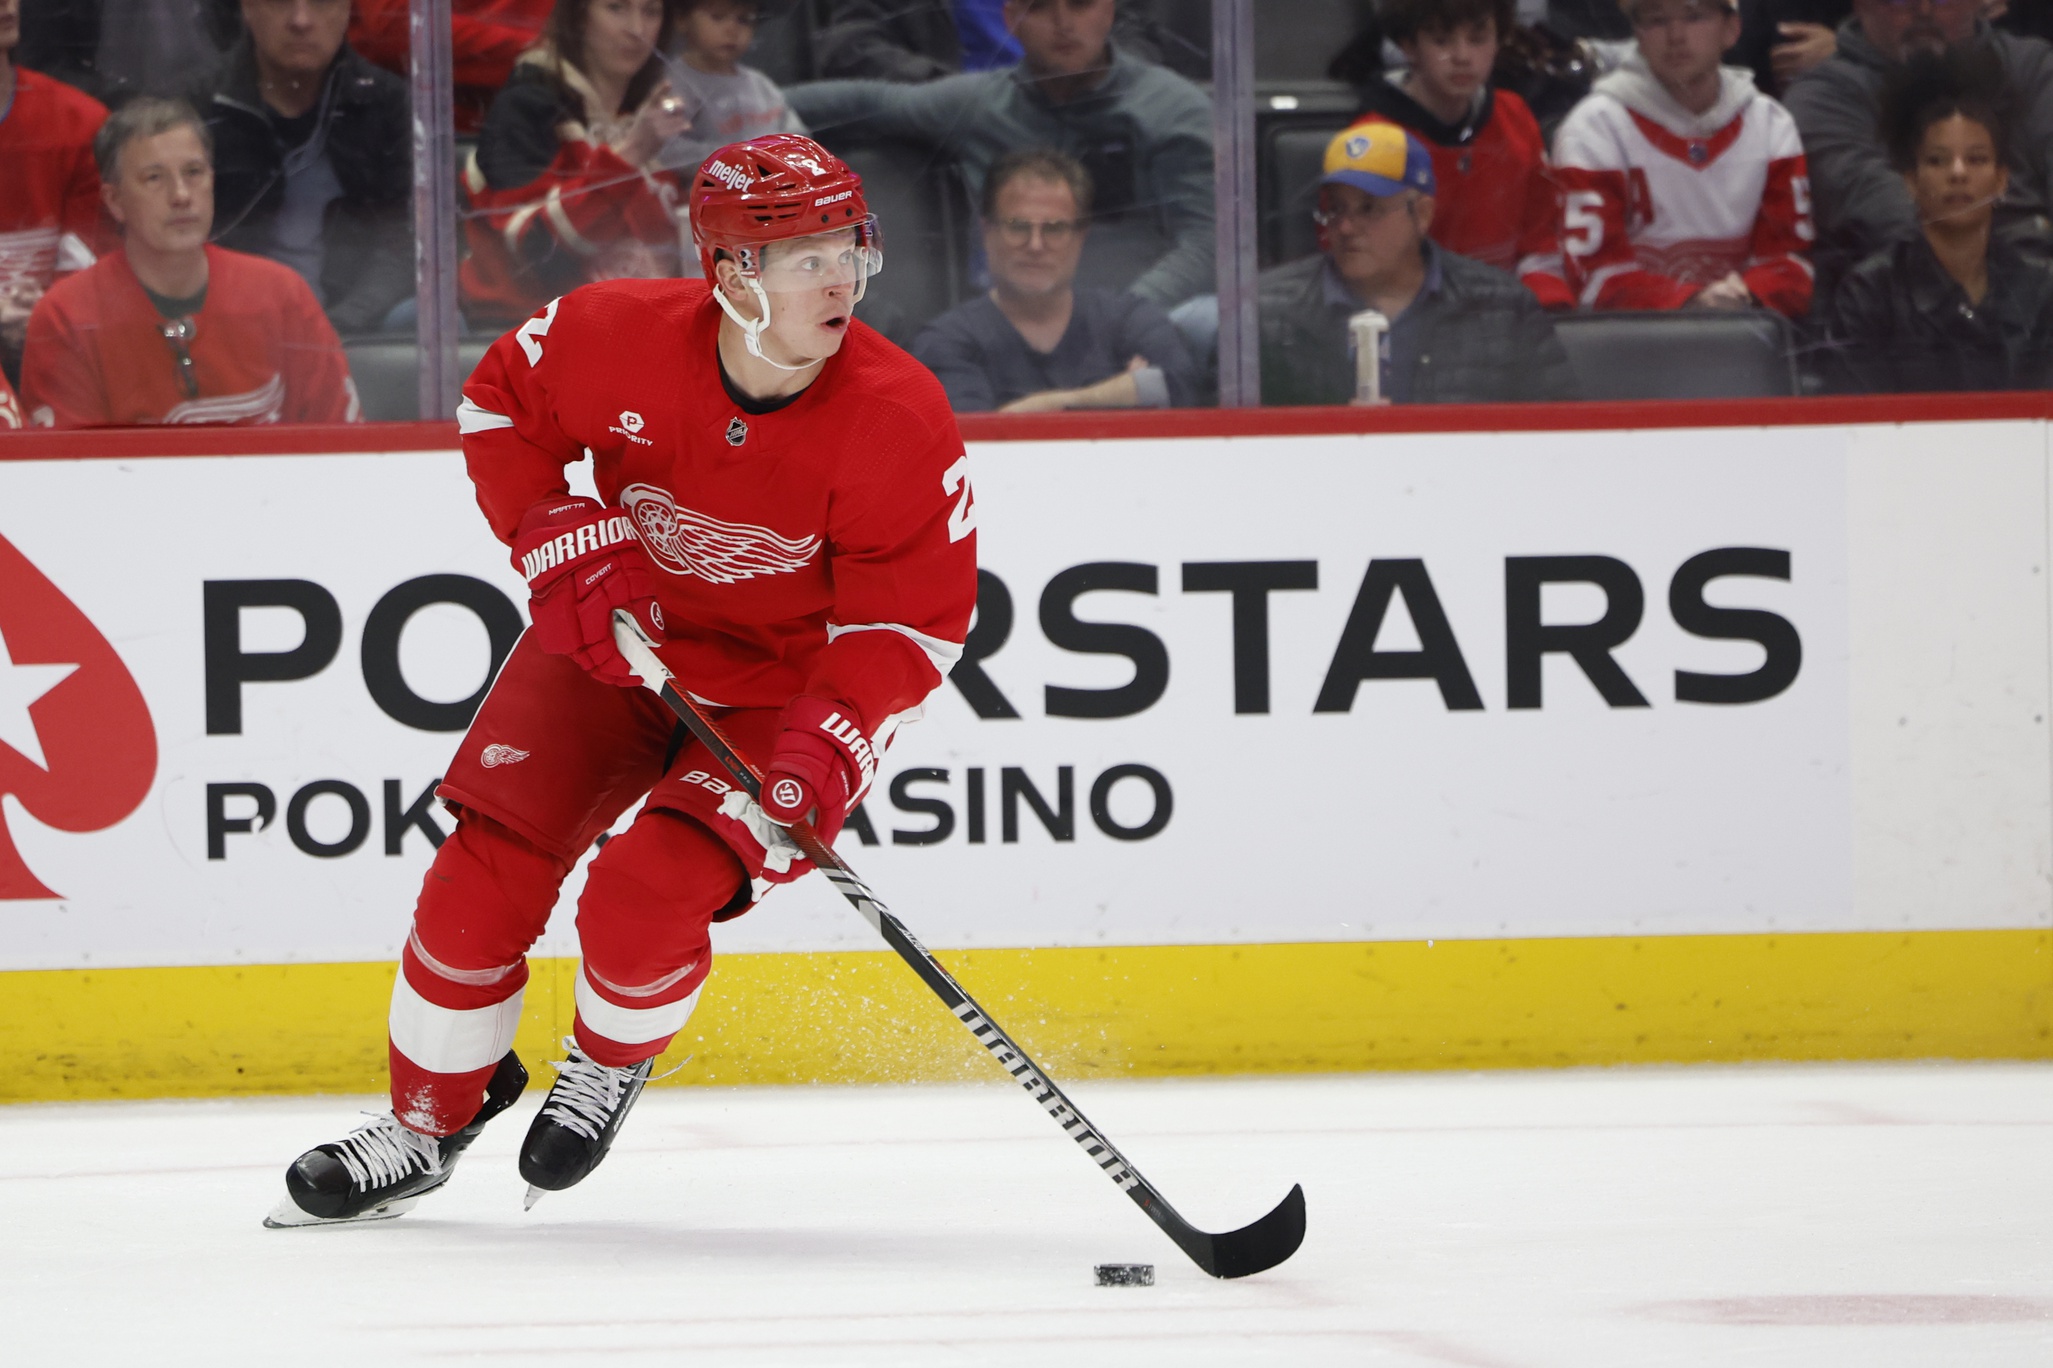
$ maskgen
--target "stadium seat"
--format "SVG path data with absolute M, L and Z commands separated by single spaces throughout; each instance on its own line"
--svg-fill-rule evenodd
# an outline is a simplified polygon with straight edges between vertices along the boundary
M 1634 312 L 1560 315 L 1555 328 L 1574 368 L 1586 399 L 1607 400 L 1784 397 L 1798 393 L 1790 323 L 1780 315 L 1763 309 L 1740 312 L 1691 310 L 1654 313 Z
M 1311 216 L 1325 149 L 1334 134 L 1350 122 L 1352 116 L 1327 114 L 1312 121 L 1301 119 L 1263 119 L 1263 135 L 1258 141 L 1258 261 L 1263 268 L 1301 257 L 1317 249 L 1317 235 Z
M 413 421 L 419 417 L 418 397 L 419 375 L 418 353 L 415 342 L 401 338 L 358 341 L 344 344 L 348 362 L 357 389 L 366 421 Z M 477 365 L 493 337 L 464 338 L 459 344 L 459 364 L 466 375 Z
M 964 279 L 969 216 L 967 196 L 950 164 L 925 146 L 905 142 L 876 140 L 858 143 L 835 139 L 822 139 L 861 176 L 866 197 L 884 232 L 885 269 L 868 287 L 857 315 L 900 345 L 907 345 L 927 322 L 965 297 Z

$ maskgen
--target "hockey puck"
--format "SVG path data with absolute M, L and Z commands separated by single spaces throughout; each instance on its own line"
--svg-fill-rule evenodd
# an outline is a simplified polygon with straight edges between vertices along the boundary
M 1095 1269 L 1096 1285 L 1101 1286 L 1153 1286 L 1155 1279 L 1154 1265 L 1129 1263 L 1096 1264 Z

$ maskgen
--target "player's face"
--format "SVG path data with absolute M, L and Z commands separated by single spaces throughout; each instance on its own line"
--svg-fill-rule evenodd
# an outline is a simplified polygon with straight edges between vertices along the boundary
M 1115 0 L 1007 0 L 1003 13 L 1006 24 L 1020 44 L 1028 70 L 1045 77 L 1074 76 L 1105 65 L 1107 44 L 1115 15 Z
M 1430 214 L 1432 199 L 1412 193 L 1377 197 L 1353 186 L 1334 184 L 1321 187 L 1319 203 L 1327 252 L 1337 273 L 1351 285 L 1384 277 L 1408 255 L 1417 256 Z
M 206 149 L 192 125 L 181 125 L 152 137 L 132 139 L 119 150 L 114 181 L 103 183 L 103 200 L 129 240 L 160 253 L 188 252 L 204 247 L 213 217 L 213 174 Z
M 1926 131 L 1916 163 L 1905 177 L 1923 222 L 1942 223 L 1954 228 L 1979 228 L 1993 216 L 1994 203 L 2007 189 L 2007 170 L 1997 158 L 1993 136 L 1979 123 L 1957 114 L 1936 123 Z
M 1671 89 L 1689 86 L 1716 71 L 1725 52 L 1737 41 L 1741 22 L 1736 12 L 1722 7 L 1716 0 L 1645 0 L 1634 13 L 1632 21 L 1639 49 L 1656 78 Z
M 1857 0 L 1854 7 L 1865 35 L 1887 61 L 1900 63 L 1916 51 L 1940 55 L 1948 46 L 1964 43 L 1972 36 L 1976 17 L 1982 9 L 1977 0 Z
M 590 74 L 622 84 L 632 78 L 650 58 L 661 31 L 664 7 L 663 0 L 591 0 L 584 26 L 584 62 Z
M 1086 231 L 1071 187 L 1066 183 L 1023 174 L 1012 178 L 997 194 L 994 216 L 982 226 L 991 277 L 1001 290 L 1023 296 L 1046 295 L 1069 289 L 1076 276 Z
M 787 364 L 806 364 L 832 357 L 844 342 L 852 318 L 857 286 L 877 262 L 872 249 L 860 245 L 854 228 L 767 245 L 758 277 L 771 304 L 771 319 L 764 335 L 766 352 Z M 734 265 L 723 261 L 719 267 L 721 286 L 746 316 L 754 316 L 759 306 Z
M 757 22 L 756 5 L 738 0 L 707 0 L 696 6 L 681 19 L 679 26 L 683 47 L 718 68 L 730 68 L 739 62 L 754 40 Z
M 1471 100 L 1488 78 L 1496 60 L 1498 41 L 1493 18 L 1455 26 L 1440 34 L 1419 33 L 1413 42 L 1402 45 L 1409 66 L 1422 84 L 1445 100 Z
M 304 78 L 324 73 L 343 43 L 350 12 L 350 0 L 242 0 L 242 13 L 261 63 L 275 73 Z

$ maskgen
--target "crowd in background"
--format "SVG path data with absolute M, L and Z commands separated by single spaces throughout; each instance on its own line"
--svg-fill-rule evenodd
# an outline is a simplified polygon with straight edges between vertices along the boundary
M 1587 389 L 1561 340 L 1576 316 L 1631 314 L 1771 324 L 1805 391 L 2023 390 L 2053 382 L 2053 0 L 1536 0 L 1329 0 L 1348 22 L 1328 68 L 1339 111 L 1267 211 L 1265 255 L 1257 289 L 1264 403 L 1479 402 L 1575 398 Z M 862 171 L 884 225 L 886 264 L 864 316 L 933 369 L 960 411 L 1192 406 L 1212 401 L 1219 325 L 1208 5 L 1165 0 L 453 0 L 463 325 L 486 338 L 590 280 L 696 274 L 683 188 L 714 147 L 769 132 L 809 132 Z M 406 0 L 0 0 L 0 426 L 354 420 L 361 410 L 344 340 L 411 338 L 415 320 Z M 1257 5 L 1256 26 L 1286 23 L 1312 0 Z M 1293 166 L 1265 142 L 1264 176 Z

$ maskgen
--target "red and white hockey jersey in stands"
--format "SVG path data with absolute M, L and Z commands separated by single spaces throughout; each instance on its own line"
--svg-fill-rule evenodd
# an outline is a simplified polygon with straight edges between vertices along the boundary
M 310 289 L 291 267 L 209 245 L 209 279 L 203 307 L 190 319 L 191 337 L 175 342 L 121 250 L 52 286 L 29 320 L 23 367 L 22 399 L 33 424 L 66 428 L 114 425 L 312 423 L 358 422 L 360 410 L 341 344 Z
M 100 103 L 71 86 L 17 66 L 13 102 L 0 113 L 0 298 L 25 280 L 40 294 L 56 275 L 91 266 L 104 242 L 99 179 L 91 143 L 108 112 Z
M 26 426 L 26 419 L 17 397 L 8 382 L 4 374 L 0 374 L 0 431 L 21 429 Z
M 1562 191 L 1561 242 L 1569 284 L 1582 308 L 1598 309 L 1667 309 L 1682 306 L 1701 289 L 1736 270 L 1761 304 L 1793 317 L 1808 311 L 1813 276 L 1807 255 L 1814 237 L 1806 163 L 1795 122 L 1781 104 L 1756 90 L 1749 72 L 1723 68 L 1719 100 L 1705 115 L 1691 115 L 1667 93 L 1635 51 L 1617 71 L 1597 82 L 1591 94 L 1573 109 L 1555 136 L 1555 174 Z

